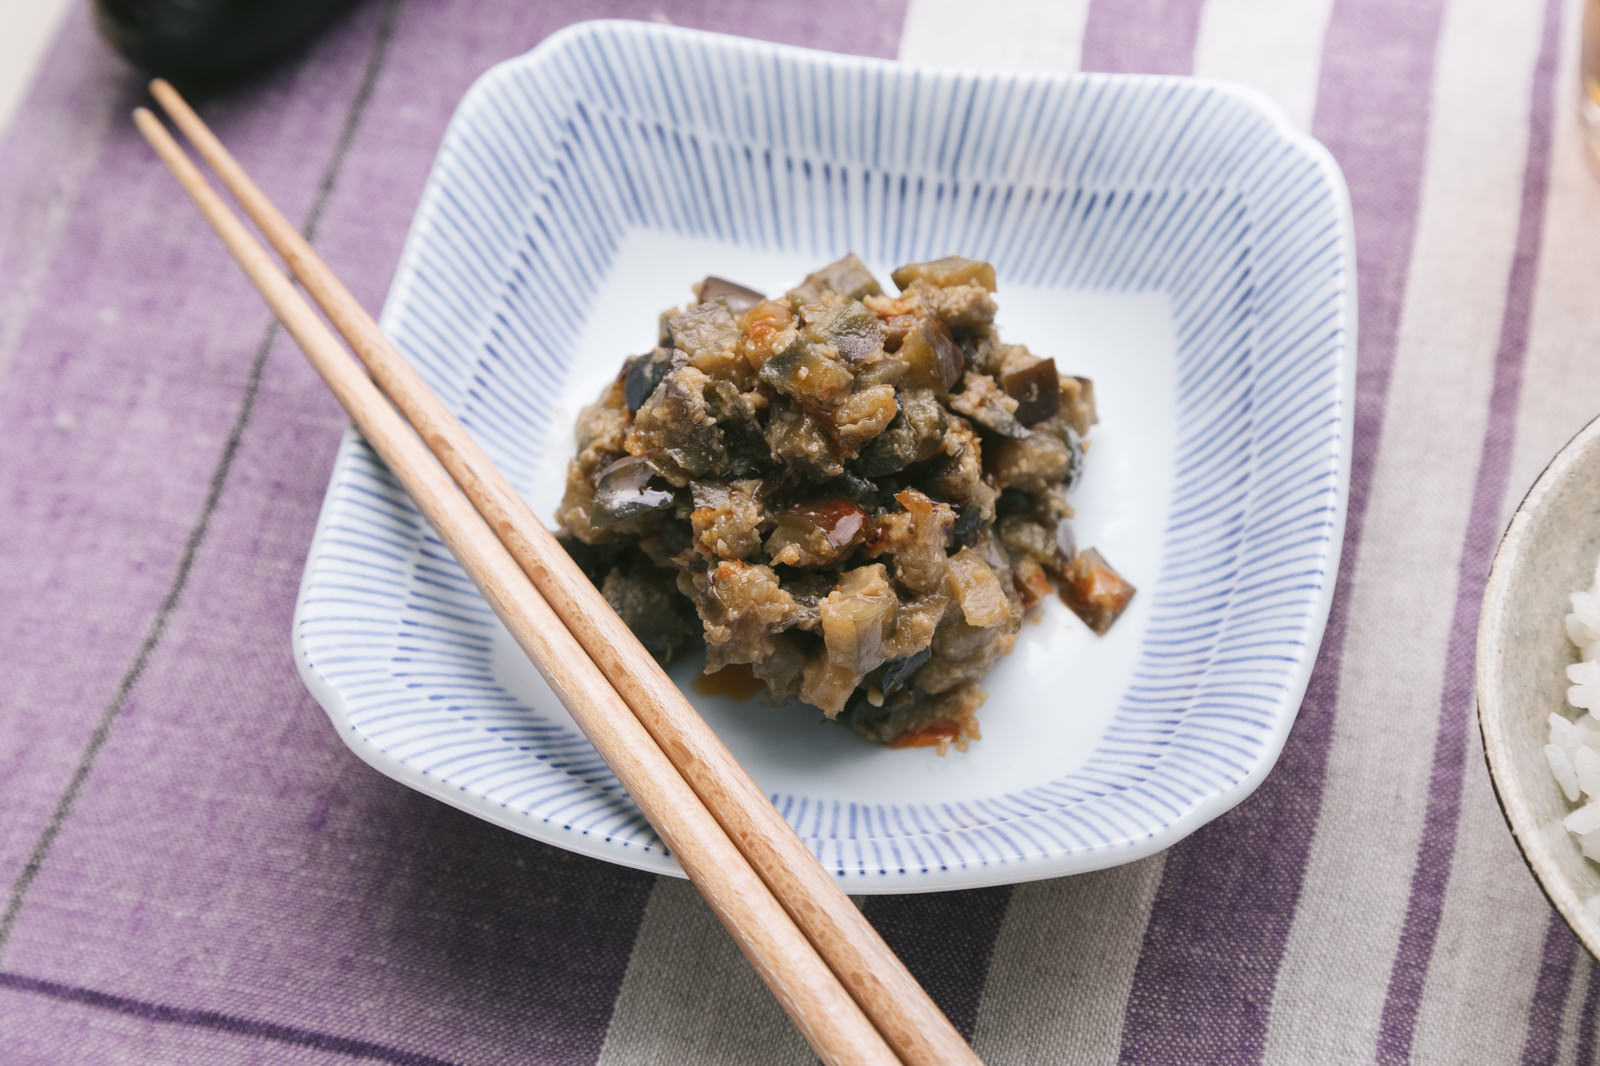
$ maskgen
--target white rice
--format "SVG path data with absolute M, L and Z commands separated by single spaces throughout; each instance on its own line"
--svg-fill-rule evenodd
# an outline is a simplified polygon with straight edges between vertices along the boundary
M 1549 741 L 1544 750 L 1550 769 L 1568 800 L 1580 804 L 1562 821 L 1566 829 L 1576 837 L 1586 858 L 1600 862 L 1600 719 L 1595 712 L 1600 710 L 1600 564 L 1597 568 L 1591 589 L 1571 594 L 1572 612 L 1565 617 L 1566 632 L 1583 659 L 1567 668 L 1569 705 L 1583 713 L 1575 720 L 1553 712 L 1549 717 Z

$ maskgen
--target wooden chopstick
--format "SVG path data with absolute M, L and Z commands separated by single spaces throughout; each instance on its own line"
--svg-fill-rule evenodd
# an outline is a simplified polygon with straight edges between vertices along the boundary
M 351 358 L 337 338 L 217 194 L 152 112 L 139 108 L 134 120 L 351 416 L 355 425 L 417 504 L 671 850 L 822 1060 L 840 1066 L 900 1066 L 901 1062 L 850 995 L 583 650 L 535 590 L 519 566 L 408 425 Z
M 421 436 L 564 623 L 606 675 L 628 705 L 908 1066 L 982 1066 L 970 1047 L 687 700 L 467 432 L 384 335 L 374 320 L 256 185 L 194 111 L 168 83 L 157 78 L 149 89 L 364 363 L 373 379 Z

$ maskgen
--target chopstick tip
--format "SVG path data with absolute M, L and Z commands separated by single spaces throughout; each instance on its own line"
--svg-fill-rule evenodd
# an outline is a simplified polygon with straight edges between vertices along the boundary
M 132 118 L 136 126 L 145 137 L 153 144 L 166 132 L 160 120 L 150 108 L 141 105 L 134 108 L 132 112 Z

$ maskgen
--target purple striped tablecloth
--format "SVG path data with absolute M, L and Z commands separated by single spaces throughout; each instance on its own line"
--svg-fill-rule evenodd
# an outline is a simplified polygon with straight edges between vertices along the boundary
M 865 910 L 991 1065 L 1079 1063 L 1595 1063 L 1600 973 L 1548 907 L 1516 852 L 1490 792 L 1472 719 L 1472 650 L 1478 600 L 1497 533 L 1544 460 L 1600 407 L 1600 187 L 1585 169 L 1575 119 L 1578 0 L 1116 0 L 822 0 L 759 7 L 730 0 L 578 0 L 563 4 L 369 0 L 296 60 L 248 88 L 203 105 L 219 132 L 371 307 L 379 304 L 449 111 L 475 74 L 580 17 L 650 18 L 849 52 L 988 67 L 1190 73 L 1251 83 L 1332 148 L 1350 181 L 1359 253 L 1361 339 L 1349 524 L 1331 620 L 1307 697 L 1280 764 L 1253 798 L 1163 855 L 1103 873 L 1007 888 L 865 901 Z M 286 641 L 299 574 L 343 418 L 126 121 L 142 80 L 100 47 L 80 3 L 67 20 L 0 148 L 0 1064 L 40 1063 L 801 1064 L 811 1056 L 689 886 L 587 860 L 500 831 L 378 776 L 344 748 L 297 678 Z

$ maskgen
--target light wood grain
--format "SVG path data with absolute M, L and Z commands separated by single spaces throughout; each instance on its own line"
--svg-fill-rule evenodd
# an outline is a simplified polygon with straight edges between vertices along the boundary
M 604 675 L 534 588 L 524 572 L 407 423 L 348 354 L 342 344 L 223 201 L 152 113 L 142 108 L 134 112 L 137 124 L 353 419 L 360 432 L 402 484 L 684 868 L 686 872 L 823 1061 L 841 1066 L 897 1066 L 900 1061 L 841 983 L 607 681 Z
M 382 333 L 376 323 L 170 85 L 159 80 L 150 85 L 154 95 L 368 368 L 373 378 L 415 428 L 553 608 L 835 972 L 909 1066 L 981 1066 L 978 1057 L 668 677 L 466 431 Z

